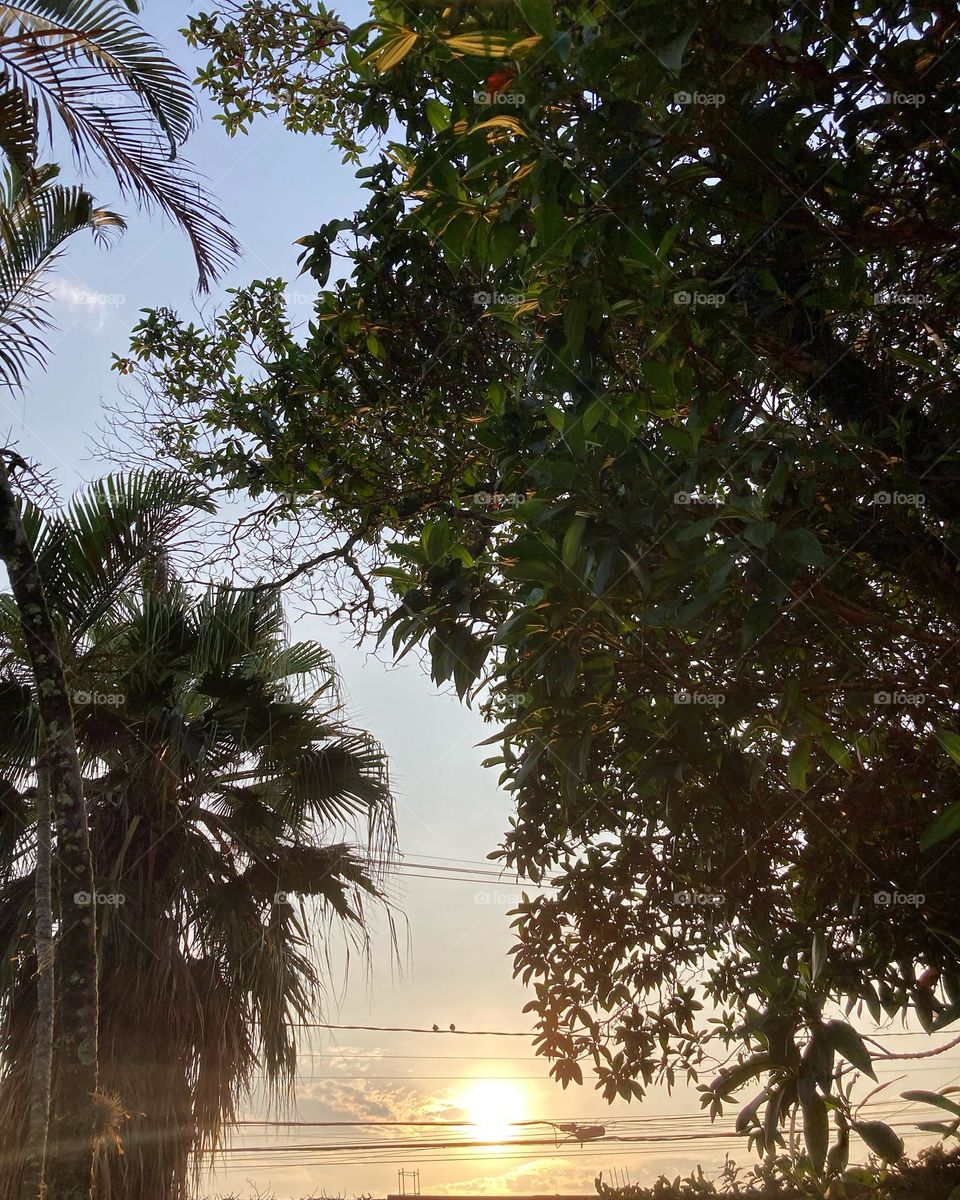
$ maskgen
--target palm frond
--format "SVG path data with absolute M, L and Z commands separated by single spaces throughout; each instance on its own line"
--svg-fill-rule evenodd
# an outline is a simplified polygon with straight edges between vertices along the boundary
M 89 193 L 78 187 L 67 187 L 50 182 L 51 173 L 43 173 L 39 186 L 27 186 L 21 177 L 9 174 L 0 193 L 0 383 L 12 387 L 21 387 L 30 364 L 41 362 L 46 348 L 41 331 L 50 325 L 43 279 L 57 258 L 64 241 L 81 230 L 88 229 L 97 235 L 124 228 L 123 220 L 111 212 L 98 208 Z
M 38 745 L 39 727 L 38 711 L 34 702 L 32 680 L 20 679 L 9 672 L 0 677 L 0 767 L 9 777 L 21 782 L 28 778 L 34 767 Z
M 38 150 L 38 104 L 35 98 L 26 97 L 20 89 L 5 87 L 0 74 L 0 151 L 16 171 L 23 176 L 28 176 L 36 163 Z
M 196 259 L 200 290 L 206 290 L 240 252 L 225 219 L 203 189 L 202 181 L 189 162 L 175 162 L 177 148 L 187 138 L 196 119 L 196 104 L 186 78 L 154 41 L 111 0 L 32 0 L 28 6 L 3 5 L 5 18 L 0 36 L 0 90 L 17 89 L 26 105 L 35 104 L 49 127 L 57 121 L 67 135 L 82 165 L 93 157 L 110 168 L 124 194 L 132 195 L 137 203 L 166 214 L 187 233 Z
M 212 512 L 213 504 L 203 487 L 173 472 L 146 471 L 106 477 L 75 495 L 65 511 L 48 520 L 31 512 L 27 536 L 33 536 L 38 566 L 56 610 L 68 620 L 74 639 L 81 637 L 101 618 L 107 607 L 150 558 L 163 550 L 183 521 L 185 510 Z
M 14 64 L 29 63 L 33 54 L 43 54 L 49 62 L 59 56 L 70 71 L 82 70 L 87 64 L 101 75 L 100 94 L 109 94 L 111 83 L 136 97 L 150 112 L 169 138 L 172 150 L 184 143 L 197 122 L 197 103 L 187 78 L 181 70 L 165 56 L 160 46 L 112 0 L 32 0 L 27 4 L 3 4 L 5 27 L 0 45 L 0 57 Z M 68 76 L 68 85 L 57 101 L 65 106 L 73 76 Z
M 279 598 L 266 591 L 219 586 L 209 590 L 194 608 L 193 622 L 197 632 L 196 661 L 198 676 L 211 676 L 211 683 L 217 676 L 233 676 L 253 673 L 243 671 L 243 664 L 247 659 L 254 665 L 265 656 L 275 654 L 282 648 L 281 640 L 284 630 L 284 615 Z
M 280 893 L 315 897 L 330 907 L 341 920 L 362 924 L 362 900 L 364 896 L 375 899 L 381 899 L 381 892 L 373 878 L 367 861 L 360 857 L 355 848 L 344 842 L 325 845 L 276 846 L 268 856 L 263 856 L 248 867 L 241 878 L 253 894 L 268 902 Z

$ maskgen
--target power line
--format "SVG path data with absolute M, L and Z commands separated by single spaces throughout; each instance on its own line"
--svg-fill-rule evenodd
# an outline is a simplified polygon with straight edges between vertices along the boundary
M 386 1080 L 402 1084 L 408 1080 L 454 1079 L 460 1084 L 471 1084 L 493 1080 L 507 1084 L 511 1082 L 529 1082 L 546 1079 L 547 1075 L 311 1075 L 309 1082 L 316 1080 L 339 1080 L 345 1083 L 358 1079 L 367 1079 L 381 1084 Z
M 291 1153 L 327 1155 L 355 1151 L 366 1153 L 384 1151 L 410 1153 L 422 1150 L 511 1149 L 522 1147 L 548 1147 L 557 1150 L 582 1146 L 575 1138 L 558 1142 L 556 1137 L 541 1137 L 504 1140 L 474 1139 L 465 1138 L 442 1141 L 424 1139 L 401 1141 L 293 1145 L 282 1147 L 266 1145 L 233 1147 L 226 1153 L 235 1154 L 270 1153 Z M 673 1133 L 656 1132 L 609 1134 L 602 1138 L 604 1146 L 610 1148 L 628 1145 L 669 1144 L 680 1142 L 728 1139 L 742 1139 L 743 1135 L 734 1128 L 718 1129 L 713 1128 L 696 1133 L 685 1131 Z M 914 1122 L 894 1122 L 894 1128 L 915 1129 Z M 601 1138 L 592 1143 L 598 1149 Z
M 351 1081 L 360 1080 L 383 1081 L 387 1080 L 404 1081 L 453 1080 L 463 1082 L 494 1080 L 508 1082 L 512 1080 L 519 1081 L 553 1081 L 547 1069 L 551 1061 L 545 1058 L 540 1060 L 523 1058 L 502 1059 L 498 1057 L 494 1061 L 513 1061 L 542 1062 L 544 1069 L 543 1073 L 531 1075 L 510 1075 L 501 1073 L 494 1075 L 412 1075 L 398 1074 L 310 1075 L 309 1080 L 336 1080 Z M 947 1059 L 940 1063 L 916 1067 L 889 1068 L 890 1077 L 901 1076 L 906 1077 L 915 1073 L 948 1070 L 957 1065 L 957 1059 Z M 482 1056 L 472 1056 L 472 1061 L 493 1061 Z M 427 1058 L 451 1058 L 456 1059 L 460 1056 L 421 1056 Z M 301 1055 L 300 1057 L 326 1057 L 322 1055 Z M 395 1056 L 401 1058 L 418 1056 Z M 886 1067 L 881 1075 L 886 1074 Z M 367 1056 L 375 1059 L 378 1056 Z
M 542 1057 L 534 1055 L 507 1056 L 490 1054 L 480 1055 L 433 1054 L 392 1054 L 364 1053 L 354 1054 L 332 1050 L 328 1051 L 298 1051 L 298 1058 L 342 1059 L 346 1061 L 361 1060 L 422 1060 L 479 1061 L 483 1062 L 498 1061 L 539 1062 L 546 1064 L 548 1060 Z
M 672 1128 L 684 1125 L 693 1125 L 700 1129 L 709 1122 L 706 1113 L 701 1112 L 663 1113 L 620 1117 L 572 1116 L 533 1118 L 506 1123 L 508 1129 L 521 1129 L 533 1126 L 554 1126 L 562 1130 L 563 1126 L 587 1126 L 601 1123 L 613 1138 L 620 1130 L 667 1125 Z M 362 1120 L 328 1121 L 275 1120 L 255 1118 L 245 1118 L 235 1123 L 241 1126 L 253 1126 L 273 1128 L 381 1128 L 385 1127 L 406 1128 L 434 1127 L 447 1128 L 474 1128 L 478 1123 L 473 1120 Z M 899 1109 L 898 1101 L 891 1099 L 878 1100 L 862 1106 L 877 1114 Z M 710 1127 L 733 1127 L 736 1119 L 731 1115 L 709 1123 Z M 497 1144 L 520 1144 L 508 1140 Z
M 316 1022 L 291 1022 L 292 1027 L 303 1028 L 317 1028 L 341 1030 L 428 1034 L 453 1034 L 461 1036 L 489 1036 L 534 1038 L 535 1034 L 530 1032 L 487 1030 L 466 1030 L 447 1028 L 390 1027 L 373 1025 L 339 1024 Z

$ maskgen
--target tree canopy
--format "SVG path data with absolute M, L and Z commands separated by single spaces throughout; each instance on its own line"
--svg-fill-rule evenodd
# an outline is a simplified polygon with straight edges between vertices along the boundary
M 580 1081 L 586 1059 L 607 1099 L 731 1064 L 704 1086 L 704 1104 L 717 1113 L 752 1079 L 763 1085 L 739 1125 L 770 1150 L 788 1113 L 802 1107 L 811 1170 L 844 1165 L 851 1126 L 885 1160 L 902 1149 L 888 1127 L 855 1119 L 845 1071 L 872 1072 L 870 1050 L 838 1012 L 915 1016 L 931 1032 L 960 1017 L 957 845 L 960 826 L 958 687 L 957 250 L 957 18 L 949 9 L 905 1 L 580 3 L 478 1 L 421 7 L 375 4 L 375 22 L 291 53 L 280 76 L 299 80 L 294 111 L 256 32 L 265 18 L 256 4 L 200 15 L 190 29 L 213 56 L 202 77 L 236 131 L 266 111 L 287 111 L 292 126 L 329 133 L 350 159 L 364 143 L 365 209 L 303 237 L 303 266 L 322 287 L 307 330 L 292 328 L 278 279 L 251 283 L 208 328 L 163 310 L 146 314 L 119 369 L 138 373 L 153 399 L 155 445 L 179 465 L 262 499 L 267 520 L 290 516 L 334 548 L 303 558 L 302 569 L 341 562 L 356 576 L 356 604 L 374 609 L 379 578 L 395 599 L 381 631 L 397 654 L 425 645 L 435 678 L 480 701 L 497 730 L 495 764 L 517 803 L 501 856 L 530 879 L 559 885 L 519 904 L 514 969 L 532 988 L 539 1047 L 562 1082 Z M 328 12 L 283 9 L 302 31 Z M 333 252 L 347 256 L 345 277 L 329 285 Z

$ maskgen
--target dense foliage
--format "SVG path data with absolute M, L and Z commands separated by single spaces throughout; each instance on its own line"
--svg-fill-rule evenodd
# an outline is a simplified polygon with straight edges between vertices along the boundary
M 858 1122 L 847 1101 L 847 1070 L 872 1071 L 869 1050 L 837 1011 L 913 1016 L 932 1031 L 960 1017 L 957 728 L 960 496 L 956 383 L 960 163 L 949 145 L 958 101 L 958 24 L 952 10 L 903 0 L 566 3 L 473 1 L 442 6 L 374 5 L 377 22 L 284 63 L 300 79 L 293 125 L 331 131 L 349 158 L 359 137 L 380 142 L 360 175 L 372 194 L 365 210 L 304 237 L 303 263 L 323 288 L 305 336 L 290 326 L 279 281 L 252 283 L 208 329 L 186 324 L 170 311 L 147 313 L 120 370 L 139 372 L 153 398 L 155 445 L 180 465 L 262 499 L 266 522 L 291 515 L 315 537 L 339 542 L 302 565 L 345 564 L 357 578 L 355 604 L 372 607 L 371 564 L 397 598 L 383 629 L 396 652 L 425 644 L 435 679 L 482 698 L 503 749 L 494 759 L 518 806 L 502 856 L 534 882 L 550 876 L 559 888 L 521 903 L 514 956 L 556 1078 L 577 1082 L 590 1061 L 604 1096 L 641 1096 L 651 1083 L 700 1078 L 707 1064 L 734 1059 L 703 1094 L 715 1114 L 751 1079 L 763 1085 L 739 1121 L 769 1151 L 787 1114 L 801 1107 L 811 1170 L 842 1169 L 852 1126 L 883 1159 L 902 1149 L 886 1125 Z M 257 5 L 198 17 L 191 35 L 213 53 L 203 77 L 235 130 L 287 103 L 271 57 L 259 54 Z M 326 286 L 336 248 L 350 260 L 347 280 Z
M 747 1173 L 728 1159 L 718 1179 L 709 1179 L 700 1168 L 688 1177 L 670 1179 L 662 1175 L 650 1188 L 639 1185 L 613 1186 L 604 1182 L 601 1174 L 595 1182 L 599 1200 L 693 1200 L 697 1197 L 738 1197 L 742 1200 L 800 1200 L 823 1193 L 811 1189 L 812 1180 L 805 1186 L 793 1179 L 793 1165 L 789 1159 L 781 1157 L 757 1166 Z M 858 1169 L 845 1181 L 832 1181 L 829 1193 L 831 1200 L 955 1200 L 960 1182 L 960 1157 L 935 1148 L 921 1152 L 917 1160 L 905 1160 L 894 1168 L 867 1167 Z

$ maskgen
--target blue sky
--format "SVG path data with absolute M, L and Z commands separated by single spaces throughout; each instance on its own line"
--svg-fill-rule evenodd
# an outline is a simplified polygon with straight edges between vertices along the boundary
M 184 313 L 222 303 L 223 288 L 267 275 L 287 278 L 296 294 L 316 290 L 296 279 L 294 239 L 359 206 L 362 192 L 334 149 L 317 138 L 287 134 L 278 123 L 258 123 L 248 136 L 228 139 L 204 102 L 205 120 L 187 151 L 209 178 L 244 247 L 244 257 L 216 293 L 199 306 L 191 254 L 180 232 L 159 220 L 128 212 L 130 232 L 108 253 L 76 238 L 57 272 L 53 310 L 59 327 L 48 339 L 54 351 L 46 372 L 36 372 L 25 396 L 4 400 L 0 420 L 9 439 L 54 474 L 64 495 L 110 466 L 93 458 L 92 445 L 105 403 L 118 400 L 117 377 L 109 370 L 112 353 L 123 353 L 140 308 L 170 306 Z M 482 861 L 499 842 L 511 805 L 481 761 L 490 751 L 476 746 L 490 731 L 451 696 L 438 694 L 415 661 L 393 669 L 353 646 L 334 627 L 292 611 L 296 635 L 322 639 L 337 655 L 355 721 L 376 733 L 391 756 L 402 848 L 408 861 L 466 865 Z M 456 880 L 405 878 L 396 882 L 395 899 L 405 914 L 411 942 L 398 978 L 383 928 L 375 940 L 371 978 L 356 970 L 332 998 L 323 1020 L 353 1024 L 521 1030 L 530 1026 L 521 1009 L 529 996 L 510 978 L 508 908 L 517 887 L 472 882 L 467 874 Z M 315 1038 L 309 1048 L 325 1057 L 306 1059 L 295 1115 L 305 1120 L 402 1119 L 460 1115 L 468 1077 L 518 1078 L 529 1116 L 602 1120 L 698 1111 L 693 1089 L 672 1098 L 656 1096 L 642 1108 L 602 1105 L 590 1085 L 561 1092 L 525 1040 L 343 1032 Z M 442 1162 L 410 1152 L 404 1166 L 420 1166 L 422 1190 L 592 1191 L 592 1179 L 602 1168 L 628 1168 L 635 1182 L 690 1169 L 697 1160 L 717 1166 L 728 1149 L 746 1163 L 746 1148 L 731 1142 L 704 1143 L 699 1147 L 646 1145 L 631 1156 L 597 1149 L 519 1160 L 496 1154 L 484 1161 Z M 290 1135 L 256 1130 L 237 1142 L 274 1149 L 229 1158 L 229 1169 L 211 1182 L 211 1193 L 252 1184 L 291 1197 L 318 1191 L 381 1195 L 396 1190 L 397 1161 L 324 1167 L 296 1164 L 280 1148 Z M 142 21 L 192 77 L 198 61 L 178 33 L 189 11 L 174 0 L 151 0 Z M 121 208 L 112 179 L 103 177 L 92 185 L 100 203 Z M 366 6 L 352 2 L 339 9 L 348 22 L 365 18 Z M 918 1077 L 918 1086 L 931 1087 L 948 1081 L 949 1072 Z

